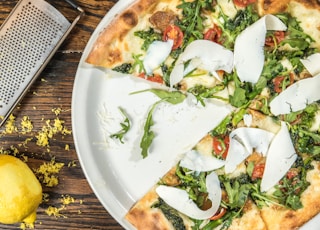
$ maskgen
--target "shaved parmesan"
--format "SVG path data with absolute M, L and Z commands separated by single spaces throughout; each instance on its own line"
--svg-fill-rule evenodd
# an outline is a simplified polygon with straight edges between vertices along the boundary
M 275 135 L 271 132 L 256 128 L 241 127 L 237 129 L 230 133 L 230 143 L 227 158 L 226 157 L 225 172 L 228 173 L 232 173 L 236 168 L 240 164 L 250 155 L 252 154 L 253 150 L 264 155 L 267 153 L 269 145 L 274 136 Z
M 223 70 L 229 73 L 232 71 L 233 65 L 233 55 L 232 51 L 226 49 L 222 46 L 214 42 L 207 40 L 195 40 L 187 46 L 183 53 L 179 57 L 170 75 L 170 87 L 180 82 L 187 73 L 197 68 L 209 71 L 211 73 L 219 79 L 219 75 L 215 72 L 218 70 Z M 185 70 L 185 63 L 190 61 L 189 65 Z
M 320 100 L 320 96 L 319 92 L 320 86 L 320 73 L 316 76 L 311 78 L 307 78 L 299 81 L 290 86 L 282 92 L 270 102 L 270 108 L 271 112 L 275 115 L 283 114 L 287 114 L 301 110 L 307 107 L 305 106 L 312 103 L 315 101 Z
M 151 75 L 154 69 L 158 68 L 162 62 L 163 63 L 166 60 L 170 53 L 173 45 L 173 40 L 169 40 L 165 42 L 161 41 L 155 41 L 151 44 L 150 45 L 148 49 L 145 57 L 143 61 L 143 63 L 145 70 L 148 75 Z
M 157 194 L 169 205 L 178 211 L 194 219 L 201 220 L 207 219 L 213 216 L 217 211 L 220 205 L 222 192 L 221 191 L 220 182 L 217 175 L 213 172 L 206 177 L 206 183 L 208 194 L 208 196 L 212 203 L 212 205 L 209 209 L 205 210 L 201 210 L 189 197 L 187 191 L 178 188 L 161 185 L 156 188 Z
M 320 53 L 317 53 L 310 55 L 308 58 L 300 60 L 304 66 L 305 66 L 308 71 L 312 76 L 316 76 L 316 75 L 320 74 L 320 64 L 319 66 L 320 60 Z
M 204 155 L 200 154 L 199 152 L 195 150 L 190 150 L 192 151 L 187 152 L 180 162 L 180 166 L 185 168 L 199 172 L 202 172 L 214 170 L 222 167 L 225 163 L 225 161 L 212 156 Z
M 282 121 L 280 131 L 276 134 L 270 145 L 267 155 L 266 163 L 263 176 L 261 183 L 261 191 L 267 191 L 277 184 L 280 180 L 288 171 L 297 158 L 297 154 L 296 153 L 288 130 L 286 124 Z
M 264 48 L 265 38 L 267 30 L 274 30 L 283 31 L 287 29 L 286 25 L 282 21 L 276 17 L 272 15 L 265 15 L 253 24 L 245 29 L 236 39 L 235 43 L 234 52 L 234 65 L 238 75 L 241 81 L 245 82 L 256 83 L 260 77 L 263 68 L 264 62 Z

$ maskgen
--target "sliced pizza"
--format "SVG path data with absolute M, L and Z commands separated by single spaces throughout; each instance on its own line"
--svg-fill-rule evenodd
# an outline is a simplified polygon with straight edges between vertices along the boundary
M 253 0 L 248 1 L 236 0 L 192 0 L 184 1 L 138 0 L 117 16 L 101 33 L 86 60 L 89 64 L 106 67 L 114 71 L 157 82 L 162 86 L 161 91 L 150 89 L 137 92 L 152 92 L 165 101 L 173 104 L 182 98 L 193 98 L 205 108 L 212 99 L 232 106 L 231 112 L 200 141 L 185 152 L 177 165 L 172 169 L 127 212 L 126 219 L 138 229 L 296 229 L 320 212 L 319 197 L 319 188 L 320 120 L 319 90 L 320 86 L 320 69 L 318 65 L 320 58 L 320 4 L 315 0 L 310 1 L 298 0 L 273 1 Z M 147 114 L 143 137 L 151 143 L 155 134 L 151 128 L 157 121 L 152 120 L 157 104 L 153 104 Z M 144 145 L 142 158 L 148 157 L 148 150 Z

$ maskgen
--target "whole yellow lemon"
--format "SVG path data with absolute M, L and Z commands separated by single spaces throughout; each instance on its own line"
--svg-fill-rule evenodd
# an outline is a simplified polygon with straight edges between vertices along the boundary
M 20 222 L 24 222 L 29 224 L 33 224 L 36 218 L 36 212 L 38 207 L 42 200 L 42 189 L 41 185 L 32 171 L 27 165 L 19 159 L 15 157 L 7 155 L 0 155 L 0 222 L 4 224 L 11 224 Z

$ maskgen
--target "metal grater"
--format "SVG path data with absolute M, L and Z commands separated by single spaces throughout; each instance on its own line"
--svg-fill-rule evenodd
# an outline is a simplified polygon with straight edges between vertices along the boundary
M 63 41 L 80 18 L 85 12 L 71 0 L 65 0 L 71 7 L 76 9 L 78 13 L 73 21 L 69 22 L 63 14 L 47 1 L 41 0 L 20 0 L 0 28 L 0 121 L 0 127 L 2 126 L 12 111 L 44 68 Z

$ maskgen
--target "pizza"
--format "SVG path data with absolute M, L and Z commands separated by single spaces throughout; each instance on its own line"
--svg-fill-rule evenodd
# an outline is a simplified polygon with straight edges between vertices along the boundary
M 120 146 L 128 144 L 126 149 L 141 149 L 140 161 L 147 161 L 157 153 L 158 161 L 171 162 L 170 166 L 163 169 L 154 182 L 127 212 L 124 218 L 137 229 L 289 229 L 298 229 L 320 212 L 320 95 L 318 91 L 320 87 L 320 3 L 316 0 L 171 0 L 137 0 L 118 15 L 99 35 L 86 59 L 89 64 L 107 69 L 112 76 L 109 90 L 116 88 L 116 99 L 110 117 L 118 117 L 120 130 L 111 132 L 107 139 Z M 158 136 L 171 142 L 156 145 Z M 108 130 L 117 130 L 111 125 Z M 111 94 L 110 101 L 115 100 Z M 130 130 L 136 125 L 135 131 Z

